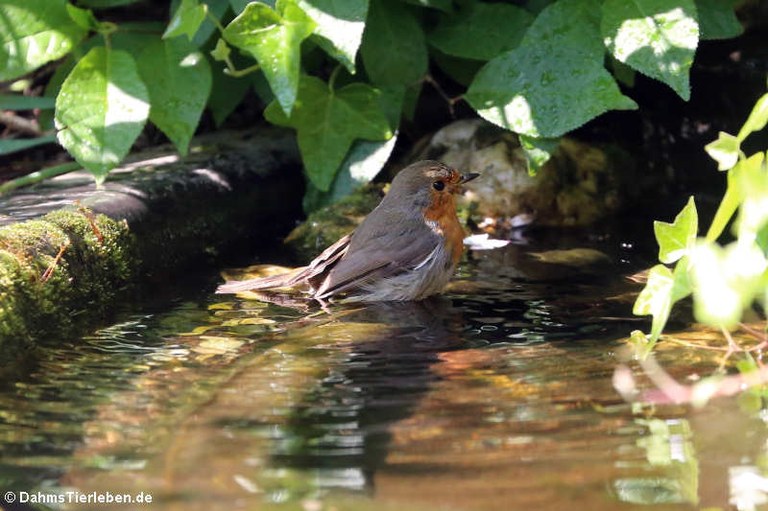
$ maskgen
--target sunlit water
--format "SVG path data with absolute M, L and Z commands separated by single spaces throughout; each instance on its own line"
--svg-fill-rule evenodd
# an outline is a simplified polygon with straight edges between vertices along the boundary
M 198 509 L 399 510 L 726 509 L 759 507 L 766 499 L 766 434 L 761 397 L 719 399 L 699 411 L 687 406 L 632 407 L 615 392 L 611 379 L 630 330 L 648 327 L 629 314 L 636 286 L 622 278 L 642 264 L 618 239 L 592 244 L 608 252 L 609 260 L 543 262 L 530 254 L 556 246 L 533 243 L 471 254 L 446 297 L 415 304 L 291 307 L 207 294 L 216 285 L 212 278 L 206 290 L 174 305 L 129 311 L 123 321 L 83 339 L 46 345 L 27 367 L 10 368 L 0 391 L 0 487 L 18 501 L 6 509 Z M 712 373 L 722 354 L 664 342 L 658 351 L 658 360 L 680 379 Z M 87 500 L 122 495 L 152 497 L 151 504 L 103 504 Z

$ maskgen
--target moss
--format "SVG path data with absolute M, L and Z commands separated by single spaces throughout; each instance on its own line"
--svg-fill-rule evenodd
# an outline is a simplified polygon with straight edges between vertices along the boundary
M 58 337 L 71 334 L 78 321 L 78 311 L 89 309 L 102 310 L 112 304 L 116 293 L 126 285 L 139 263 L 130 257 L 134 245 L 126 225 L 102 215 L 95 215 L 83 209 L 54 211 L 38 219 L 0 227 L 0 346 L 5 351 L 28 343 L 36 336 L 55 333 Z
M 357 192 L 344 198 L 340 201 L 310 214 L 307 220 L 293 230 L 285 240 L 287 244 L 300 260 L 307 262 L 317 255 L 321 251 L 356 228 L 366 215 L 376 207 L 382 198 L 383 186 L 370 184 L 362 188 Z

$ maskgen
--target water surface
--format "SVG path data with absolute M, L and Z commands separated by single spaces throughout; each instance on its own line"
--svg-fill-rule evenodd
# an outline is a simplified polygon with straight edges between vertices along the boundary
M 629 245 L 616 237 L 567 239 L 557 237 L 469 255 L 447 296 L 419 303 L 319 307 L 313 304 L 293 307 L 211 294 L 216 278 L 171 304 L 130 309 L 121 322 L 83 339 L 50 343 L 27 366 L 9 369 L 0 391 L 0 478 L 2 489 L 42 496 L 80 494 L 151 494 L 152 504 L 135 505 L 71 503 L 31 506 L 36 509 L 148 509 L 161 511 L 206 509 L 391 510 L 596 510 L 740 508 L 765 501 L 765 489 L 743 489 L 745 479 L 759 482 L 768 458 L 762 397 L 720 398 L 699 411 L 687 406 L 638 407 L 624 401 L 613 388 L 612 378 L 631 329 L 648 327 L 629 314 L 637 287 L 623 277 L 643 265 Z M 671 342 L 660 345 L 657 358 L 682 382 L 713 372 L 722 354 Z M 575 258 L 531 254 L 576 245 L 604 250 L 608 258 L 575 254 Z M 641 385 L 648 385 L 636 365 L 631 365 Z

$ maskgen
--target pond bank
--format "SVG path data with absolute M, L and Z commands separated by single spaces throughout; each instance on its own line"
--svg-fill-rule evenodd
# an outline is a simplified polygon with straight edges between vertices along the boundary
M 7 358 L 45 338 L 64 338 L 101 321 L 122 297 L 144 284 L 161 285 L 188 270 L 192 263 L 211 262 L 237 244 L 260 245 L 282 233 L 301 211 L 295 188 L 301 186 L 300 161 L 293 137 L 287 131 L 261 128 L 257 131 L 225 133 L 199 139 L 186 158 L 179 157 L 168 147 L 134 155 L 99 189 L 87 173 L 71 173 L 0 199 L 0 350 Z

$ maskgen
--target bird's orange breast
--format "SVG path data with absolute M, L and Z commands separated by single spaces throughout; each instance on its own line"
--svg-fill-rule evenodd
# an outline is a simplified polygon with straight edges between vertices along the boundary
M 461 257 L 463 249 L 464 230 L 457 218 L 455 200 L 453 194 L 434 194 L 431 198 L 430 205 L 424 209 L 424 218 L 437 234 L 443 236 L 445 245 L 450 249 L 453 264 L 456 265 Z

